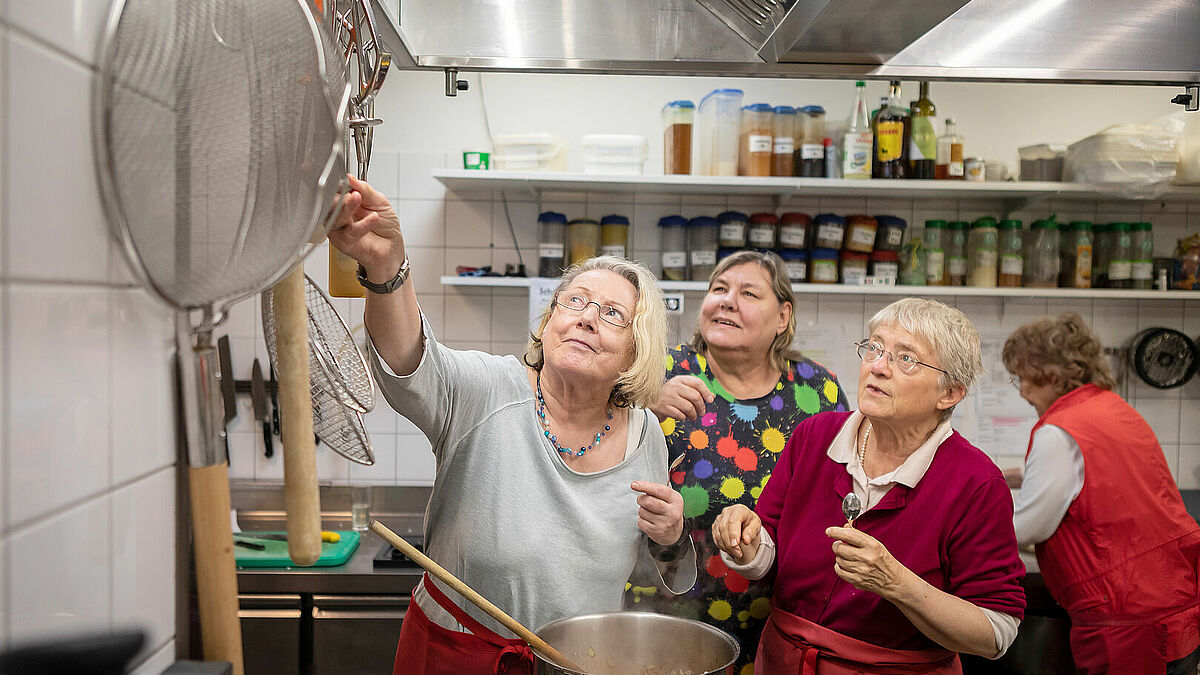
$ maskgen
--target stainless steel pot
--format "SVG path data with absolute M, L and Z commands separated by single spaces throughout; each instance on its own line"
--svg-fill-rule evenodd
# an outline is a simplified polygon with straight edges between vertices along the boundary
M 644 612 L 606 612 L 555 620 L 535 632 L 539 636 L 585 669 L 587 675 L 681 675 L 734 674 L 734 664 L 740 652 L 740 645 L 733 637 L 721 630 L 699 621 L 666 615 Z M 538 656 L 537 675 L 579 675 L 578 671 L 570 670 L 555 665 Z

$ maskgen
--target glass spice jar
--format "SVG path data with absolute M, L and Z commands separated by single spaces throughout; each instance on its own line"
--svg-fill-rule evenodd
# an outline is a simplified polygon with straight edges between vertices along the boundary
M 567 226 L 566 245 L 569 265 L 573 265 L 596 256 L 600 245 L 600 223 L 591 219 L 582 218 L 569 221 Z
M 925 278 L 926 284 L 940 286 L 949 285 L 949 275 L 946 260 L 947 239 L 949 234 L 945 220 L 928 220 L 925 224 L 923 238 L 926 264 L 925 269 Z
M 720 226 L 719 235 L 719 242 L 721 247 L 736 249 L 745 248 L 746 244 L 747 225 L 750 218 L 745 214 L 735 211 L 726 211 L 716 216 Z
M 688 279 L 688 256 L 687 233 L 688 220 L 678 215 L 665 216 L 659 220 L 661 259 L 661 279 L 672 281 L 684 281 Z
M 948 231 L 946 249 L 946 266 L 950 286 L 966 286 L 968 264 L 966 243 L 968 223 L 964 221 L 952 221 L 947 224 Z
M 819 214 L 814 218 L 812 223 L 813 235 L 812 248 L 823 248 L 836 250 L 842 248 L 846 227 L 846 220 L 840 216 L 828 214 Z
M 628 257 L 628 235 L 630 222 L 627 217 L 615 214 L 606 216 L 601 219 L 601 240 L 600 251 L 601 255 L 608 255 L 623 258 Z
M 780 249 L 804 250 L 807 245 L 807 233 L 811 219 L 807 214 L 796 212 L 789 212 L 781 215 L 780 219 L 779 238 L 778 245 Z
M 779 219 L 775 214 L 763 212 L 750 215 L 747 237 L 747 242 L 750 248 L 770 250 L 776 248 L 777 232 Z
M 995 219 L 990 217 L 984 217 L 972 222 L 967 241 L 969 266 L 968 275 L 968 285 L 976 287 L 997 287 L 999 269 L 998 229 Z
M 716 265 L 717 251 L 719 247 L 719 224 L 716 218 L 704 216 L 691 219 L 688 228 L 689 279 L 693 281 L 708 281 Z
M 565 266 L 565 230 L 568 219 L 564 214 L 550 211 L 540 213 L 538 218 L 539 228 L 539 251 L 538 276 L 542 277 L 553 278 L 560 276 Z
M 997 285 L 1001 287 L 1020 287 L 1023 281 L 1024 267 L 1024 254 L 1021 221 L 1007 219 L 1000 222 L 998 229 L 997 245 L 999 256 L 999 266 L 997 278 Z

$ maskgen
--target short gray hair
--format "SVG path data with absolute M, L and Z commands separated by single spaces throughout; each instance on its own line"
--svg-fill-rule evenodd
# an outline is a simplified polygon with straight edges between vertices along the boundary
M 940 385 L 947 388 L 956 383 L 961 384 L 965 391 L 985 372 L 982 361 L 980 335 L 968 317 L 958 309 L 937 301 L 924 298 L 903 298 L 878 311 L 869 321 L 868 330 L 872 333 L 881 326 L 888 325 L 898 326 L 908 332 L 931 345 L 935 357 L 944 371 L 940 377 Z M 948 419 L 954 411 L 952 407 L 942 412 L 942 420 Z

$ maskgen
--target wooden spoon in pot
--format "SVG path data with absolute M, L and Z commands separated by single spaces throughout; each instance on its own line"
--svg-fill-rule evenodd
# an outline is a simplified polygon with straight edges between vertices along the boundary
M 531 631 L 432 560 L 378 521 L 372 520 L 368 528 L 449 587 L 470 601 L 523 640 L 545 657 L 563 667 L 581 673 L 587 673 L 583 668 L 574 663 Z

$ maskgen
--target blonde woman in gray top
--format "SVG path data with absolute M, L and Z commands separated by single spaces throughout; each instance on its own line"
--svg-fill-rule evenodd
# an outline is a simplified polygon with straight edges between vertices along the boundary
M 695 553 L 684 531 L 682 498 L 667 485 L 666 443 L 656 419 L 643 407 L 658 397 L 664 374 L 665 311 L 655 279 L 642 265 L 611 257 L 594 258 L 566 271 L 522 359 L 449 349 L 438 343 L 418 307 L 398 218 L 386 199 L 366 183 L 350 177 L 352 188 L 330 240 L 338 249 L 359 261 L 359 279 L 368 290 L 365 315 L 373 367 L 387 402 L 426 433 L 435 453 L 437 472 L 424 528 L 428 555 L 523 624 L 535 628 L 560 617 L 620 609 L 625 585 L 640 555 L 655 560 L 659 585 L 672 592 L 684 592 L 695 582 Z M 416 591 L 402 628 L 394 672 L 411 674 L 532 672 L 532 660 L 525 645 L 468 602 L 425 578 Z

